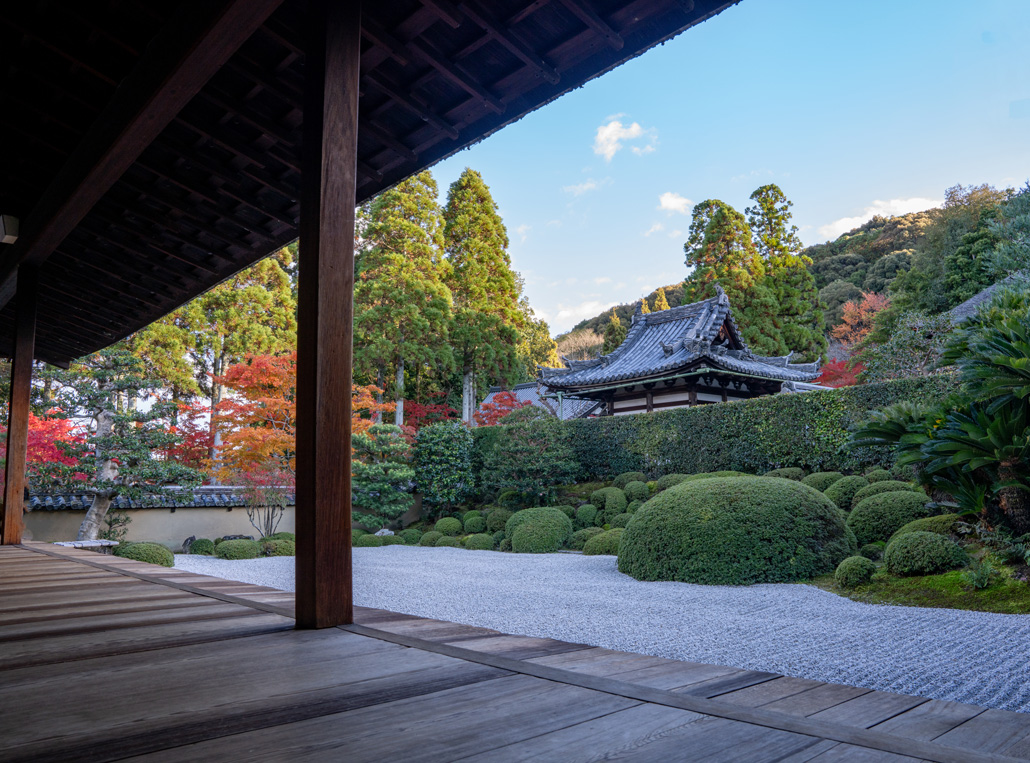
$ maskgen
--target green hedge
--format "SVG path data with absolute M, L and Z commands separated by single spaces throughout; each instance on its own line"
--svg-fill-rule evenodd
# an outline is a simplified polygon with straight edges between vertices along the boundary
M 256 540 L 238 539 L 226 540 L 216 546 L 215 555 L 220 558 L 230 560 L 253 559 L 258 557 L 261 551 L 260 544 Z
M 893 574 L 901 576 L 930 575 L 965 565 L 969 561 L 965 551 L 953 541 L 936 533 L 921 531 L 913 531 L 898 536 L 888 544 L 884 553 L 884 560 L 888 570 Z
M 215 550 L 215 545 L 212 540 L 205 538 L 198 538 L 190 545 L 189 554 L 198 555 L 213 555 Z
M 174 555 L 168 548 L 160 544 L 148 542 L 132 542 L 115 547 L 114 556 L 167 567 L 174 567 Z M 255 544 L 257 542 L 249 541 Z
M 835 581 L 840 588 L 853 588 L 868 583 L 876 571 L 876 565 L 868 558 L 864 556 L 853 556 L 845 559 L 839 564 L 835 572 Z
M 605 532 L 602 528 L 596 527 L 587 527 L 573 533 L 569 542 L 569 548 L 576 550 L 583 550 L 585 543 L 595 536 Z
M 518 553 L 547 553 L 555 551 L 565 545 L 573 533 L 573 523 L 563 511 L 552 507 L 543 507 L 522 510 L 513 515 L 506 524 L 505 531 L 506 538 L 511 541 L 512 550 Z
M 824 494 L 843 511 L 847 512 L 851 510 L 855 494 L 870 484 L 866 478 L 859 476 L 847 476 L 834 482 L 827 488 L 823 490 Z
M 888 540 L 897 530 L 914 520 L 935 515 L 938 511 L 925 495 L 911 491 L 898 491 L 871 496 L 864 499 L 854 506 L 847 519 L 847 526 L 853 530 L 860 546 L 872 542 Z
M 583 551 L 584 555 L 618 555 L 621 541 L 625 530 L 621 528 L 616 528 L 596 535 L 587 540 L 584 546 Z

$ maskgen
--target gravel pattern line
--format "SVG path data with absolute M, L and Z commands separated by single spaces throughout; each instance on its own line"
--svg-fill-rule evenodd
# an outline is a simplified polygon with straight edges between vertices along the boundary
M 863 604 L 801 584 L 769 584 L 746 587 L 706 586 L 669 582 L 641 582 L 617 572 L 615 557 L 572 554 L 523 555 L 458 549 L 393 546 L 353 549 L 355 604 L 494 629 L 508 633 L 550 638 L 675 659 L 780 673 L 809 679 L 1030 713 L 1030 615 L 1009 615 L 953 610 Z M 230 562 L 209 557 L 176 555 L 176 568 L 286 590 L 294 591 L 294 559 L 288 556 Z

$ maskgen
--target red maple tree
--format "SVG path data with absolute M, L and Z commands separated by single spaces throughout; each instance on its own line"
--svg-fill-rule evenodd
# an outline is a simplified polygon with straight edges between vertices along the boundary
M 822 366 L 821 374 L 816 381 L 817 384 L 837 388 L 859 384 L 858 375 L 864 370 L 864 366 L 860 363 L 851 364 L 844 360 L 834 360 Z
M 842 309 L 842 323 L 832 330 L 832 336 L 848 347 L 854 346 L 863 340 L 873 329 L 876 314 L 889 306 L 890 302 L 889 298 L 883 295 L 872 292 L 863 293 L 861 300 L 857 301 L 852 300 L 845 303 Z
M 479 411 L 474 414 L 475 423 L 480 426 L 492 426 L 497 424 L 499 420 L 513 411 L 532 405 L 528 402 L 520 402 L 513 391 L 502 391 L 495 394 L 491 402 L 482 404 Z
M 459 412 L 454 408 L 445 404 L 424 404 L 413 401 L 405 401 L 404 408 L 405 425 L 416 431 L 426 425 L 455 420 L 458 418 Z

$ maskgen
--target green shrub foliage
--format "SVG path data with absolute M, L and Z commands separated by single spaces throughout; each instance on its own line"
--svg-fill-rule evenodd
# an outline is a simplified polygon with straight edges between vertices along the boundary
M 444 535 L 437 531 L 433 530 L 422 535 L 419 541 L 419 546 L 435 546 L 437 541 Z
M 636 513 L 626 529 L 619 552 L 619 570 L 641 580 L 668 580 L 712 584 L 744 584 L 801 580 L 834 570 L 841 560 L 853 553 L 840 510 L 819 491 L 792 480 L 760 477 L 730 477 L 687 482 L 658 494 Z
M 277 540 L 287 540 L 295 542 L 296 538 L 294 533 L 290 532 L 277 532 L 270 536 L 268 536 L 272 539 Z
M 884 546 L 883 542 L 864 544 L 859 551 L 860 555 L 870 560 L 877 561 L 881 559 L 883 554 Z
M 706 472 L 688 475 L 685 481 L 691 481 L 721 477 L 744 476 L 752 476 L 741 471 L 731 470 L 721 470 L 723 471 Z
M 501 542 L 505 539 L 505 534 L 503 530 L 496 532 L 492 534 L 493 543 L 495 547 L 499 546 Z
M 257 558 L 261 552 L 261 547 L 258 541 L 253 540 L 237 539 L 237 540 L 225 540 L 216 547 L 215 555 L 220 558 L 231 560 L 250 559 Z
M 446 535 L 439 538 L 434 545 L 437 547 L 461 547 L 461 542 L 459 538 L 452 536 L 446 536 Z
M 264 556 L 295 556 L 295 541 L 286 539 L 277 539 L 271 538 L 261 544 L 261 551 Z
M 507 552 L 512 550 L 512 541 L 508 538 L 503 538 L 498 545 L 498 549 L 503 552 Z
M 567 543 L 573 532 L 573 523 L 564 512 L 552 507 L 527 509 L 517 512 L 508 520 L 505 529 L 505 537 L 511 541 L 513 551 L 519 553 L 544 553 L 556 551 Z
M 168 567 L 174 567 L 174 555 L 168 548 L 160 544 L 147 542 L 135 542 L 133 543 L 123 543 L 115 548 L 114 555 L 123 558 Z M 241 541 L 230 541 L 227 543 L 236 543 Z M 256 547 L 256 541 L 249 541 L 254 543 Z
M 357 547 L 380 547 L 384 545 L 384 542 L 382 537 L 371 534 L 366 534 L 356 540 L 353 545 Z
M 838 506 L 842 510 L 846 512 L 851 509 L 854 496 L 859 490 L 869 485 L 868 479 L 860 476 L 847 476 L 836 481 L 823 491 L 826 496 Z
M 554 486 L 574 483 L 581 471 L 570 442 L 569 432 L 556 417 L 531 422 L 505 426 L 479 427 L 475 431 L 480 452 L 478 461 L 483 465 L 479 477 L 484 490 L 489 493 L 504 489 L 514 490 L 530 499 L 530 503 L 541 504 L 553 495 Z M 479 435 L 485 430 L 495 430 L 487 434 Z
M 612 518 L 609 524 L 612 528 L 625 528 L 634 515 L 630 513 L 623 513 Z
M 606 522 L 612 517 L 624 512 L 628 506 L 628 501 L 626 495 L 621 489 L 613 487 L 603 488 L 592 493 L 590 503 L 597 507 L 599 512 L 603 514 Z
M 205 538 L 197 538 L 190 546 L 189 553 L 195 555 L 213 555 L 215 550 L 215 545 L 212 540 Z
M 358 537 L 368 534 L 367 531 L 360 529 L 352 529 L 351 534 L 352 532 L 352 541 Z
M 902 491 L 915 492 L 925 496 L 924 492 L 910 483 L 893 480 L 882 481 L 874 482 L 856 492 L 852 500 L 852 509 L 862 501 L 869 497 L 885 493 Z
M 461 514 L 461 519 L 463 523 L 469 519 L 475 517 L 483 517 L 483 512 L 479 510 L 470 510 Z
M 617 528 L 602 532 L 590 538 L 585 544 L 583 550 L 584 555 L 618 555 L 620 549 L 620 545 L 625 531 L 621 528 Z
M 569 548 L 576 550 L 583 550 L 585 543 L 591 538 L 606 531 L 598 527 L 587 527 L 573 533 L 569 542 Z
M 621 473 L 613 479 L 613 486 L 624 490 L 630 482 L 647 482 L 647 477 L 644 473 L 637 471 Z
M 453 517 L 443 517 L 435 523 L 434 530 L 444 535 L 453 536 L 457 536 L 461 534 L 463 530 L 462 522 L 458 519 Z
M 688 475 L 684 474 L 674 473 L 672 474 L 668 474 L 660 478 L 656 482 L 656 488 L 658 492 L 663 491 L 680 483 L 687 479 Z
M 623 489 L 628 501 L 630 502 L 637 501 L 643 502 L 649 499 L 650 495 L 650 491 L 645 481 L 634 481 L 627 484 Z
M 646 501 L 634 500 L 629 503 L 626 510 L 626 513 L 631 514 L 635 513 Z
M 374 424 L 365 432 L 353 434 L 352 440 L 355 457 L 352 463 L 353 473 L 353 516 L 356 521 L 367 527 L 377 530 L 404 514 L 415 502 L 409 488 L 416 474 L 411 465 L 411 448 L 400 427 L 389 424 Z
M 495 546 L 493 536 L 483 533 L 476 533 L 467 537 L 465 541 L 465 548 L 472 550 L 492 550 Z
M 847 520 L 847 524 L 853 531 L 860 545 L 878 541 L 885 541 L 900 528 L 913 520 L 933 515 L 935 510 L 926 506 L 928 500 L 925 495 L 911 491 L 898 491 L 871 496 L 859 502 L 852 510 Z
M 839 587 L 849 589 L 854 588 L 869 582 L 876 570 L 876 565 L 868 558 L 864 556 L 853 556 L 845 559 L 839 564 L 835 572 L 835 582 Z
M 947 536 L 952 534 L 955 523 L 962 519 L 958 514 L 943 514 L 914 520 L 904 525 L 891 536 L 890 541 L 907 532 L 922 531 Z
M 591 504 L 584 504 L 577 509 L 575 518 L 577 524 L 581 527 L 591 527 L 595 524 L 598 514 L 597 507 Z
M 875 483 L 893 479 L 891 472 L 881 468 L 876 468 L 864 475 L 869 483 Z
M 945 536 L 933 532 L 913 531 L 897 536 L 888 544 L 884 553 L 885 564 L 890 573 L 901 576 L 927 575 L 941 572 L 965 565 L 968 561 L 968 556 L 960 546 Z
M 416 545 L 422 536 L 422 532 L 415 528 L 409 528 L 401 531 L 398 535 L 406 545 Z
M 476 516 L 467 516 L 464 520 L 464 531 L 469 534 L 477 534 L 482 533 L 487 529 L 486 520 L 477 514 Z
M 447 422 L 420 427 L 413 450 L 416 489 L 423 495 L 424 502 L 434 509 L 444 511 L 466 499 L 472 492 L 475 482 L 472 458 L 474 438 L 470 429 L 459 422 Z
M 832 485 L 845 476 L 839 472 L 833 472 L 816 472 L 807 476 L 801 480 L 802 483 L 822 492 L 824 492 Z
M 505 524 L 512 515 L 512 512 L 503 508 L 496 508 L 487 515 L 486 519 L 488 531 L 493 532 L 503 531 Z
M 806 475 L 805 470 L 797 467 L 783 467 L 765 472 L 764 476 L 769 477 L 773 477 L 789 479 L 800 481 L 804 479 Z
M 395 545 L 405 545 L 405 541 L 398 535 L 394 534 L 389 536 L 383 536 L 382 538 L 384 546 Z

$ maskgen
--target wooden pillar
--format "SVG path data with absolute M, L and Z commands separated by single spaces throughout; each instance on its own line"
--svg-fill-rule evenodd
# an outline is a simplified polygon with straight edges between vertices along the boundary
M 697 406 L 697 388 L 696 383 L 688 383 L 688 404 L 691 406 Z
M 4 504 L 0 520 L 0 541 L 3 545 L 20 544 L 22 532 L 27 449 L 28 419 L 36 324 L 37 288 L 37 275 L 35 267 L 22 265 L 17 274 L 16 307 L 16 331 L 11 379 L 5 474 Z
M 727 388 L 729 383 L 727 380 L 720 378 L 718 382 L 721 392 L 721 402 L 728 402 L 728 395 Z
M 308 42 L 306 51 L 300 240 L 301 264 L 299 284 L 297 392 L 296 565 L 296 625 L 301 628 L 329 627 L 353 622 L 351 551 L 351 408 L 354 262 L 354 213 L 356 190 L 360 37 L 360 3 L 313 0 L 308 3 Z
M 646 390 L 646 410 L 648 413 L 653 412 L 654 408 L 653 396 L 653 392 L 650 390 Z

